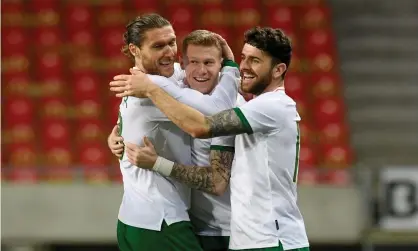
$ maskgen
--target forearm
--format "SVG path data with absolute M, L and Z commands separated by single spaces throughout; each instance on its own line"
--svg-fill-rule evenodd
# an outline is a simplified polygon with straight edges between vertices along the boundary
M 168 118 L 180 128 L 187 133 L 194 137 L 198 136 L 201 137 L 209 137 L 209 126 L 206 119 L 204 115 L 198 111 L 186 105 L 181 103 L 172 97 L 158 86 L 154 86 L 154 88 L 150 89 L 147 93 L 148 98 L 152 100 L 155 106 L 159 108 Z
M 178 181 L 187 185 L 192 188 L 204 191 L 209 193 L 216 194 L 217 192 L 215 181 L 214 169 L 210 167 L 203 167 L 182 165 L 177 163 L 175 163 L 172 170 L 170 176 Z

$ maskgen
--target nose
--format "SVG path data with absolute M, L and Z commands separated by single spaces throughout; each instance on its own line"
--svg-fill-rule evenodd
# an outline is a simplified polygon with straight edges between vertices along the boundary
M 172 47 L 168 45 L 169 46 L 164 47 L 166 48 L 164 52 L 164 56 L 168 56 L 172 57 L 175 56 L 175 55 L 174 51 Z
M 240 71 L 246 70 L 250 70 L 249 64 L 247 60 L 246 59 L 242 59 L 240 63 Z
M 201 75 L 203 75 L 207 74 L 208 71 L 207 70 L 204 64 L 199 64 L 198 73 Z

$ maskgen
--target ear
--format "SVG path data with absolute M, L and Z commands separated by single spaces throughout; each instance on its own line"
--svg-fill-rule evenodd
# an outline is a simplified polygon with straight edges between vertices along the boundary
M 135 45 L 131 43 L 129 45 L 129 50 L 132 55 L 132 56 L 136 57 L 140 56 L 140 52 L 141 52 L 139 48 Z
M 284 63 L 280 63 L 278 64 L 277 64 L 273 67 L 272 72 L 272 76 L 275 80 L 276 79 L 280 78 L 287 69 L 287 67 Z

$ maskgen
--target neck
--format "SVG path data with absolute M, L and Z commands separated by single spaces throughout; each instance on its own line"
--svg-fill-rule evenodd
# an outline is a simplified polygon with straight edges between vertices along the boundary
M 267 92 L 271 92 L 274 91 L 278 88 L 280 87 L 284 87 L 284 81 L 282 80 L 279 81 L 271 82 L 270 85 L 267 86 L 262 93 L 259 94 L 262 94 Z
M 145 73 L 147 73 L 147 72 L 143 66 L 141 62 L 142 61 L 136 61 L 135 63 L 135 67 L 139 70 Z

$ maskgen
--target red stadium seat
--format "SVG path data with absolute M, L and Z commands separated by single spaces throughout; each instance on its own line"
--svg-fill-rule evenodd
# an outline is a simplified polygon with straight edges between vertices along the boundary
M 103 86 L 107 83 L 102 83 L 100 79 L 97 74 L 93 73 L 87 73 L 89 72 L 83 73 L 77 73 L 73 74 L 71 80 L 73 87 L 73 100 L 77 100 L 92 99 L 98 100 L 100 96 L 102 86 L 105 87 Z
M 63 119 L 44 119 L 40 124 L 42 140 L 42 144 L 45 149 L 50 149 L 56 147 L 66 147 L 70 145 L 72 135 L 70 129 L 69 125 L 67 121 Z
M 55 76 L 47 76 L 39 80 L 39 86 L 35 86 L 38 88 L 38 92 L 40 97 L 46 97 L 61 96 L 67 94 L 66 89 L 66 83 L 64 83 L 62 78 Z
M 96 11 L 98 12 L 96 18 L 98 22 L 99 27 L 121 27 L 125 26 L 128 22 L 127 16 L 126 13 L 123 8 L 122 5 L 118 4 L 120 5 L 101 5 Z
M 8 175 L 7 179 L 15 183 L 33 184 L 39 182 L 39 177 L 37 168 L 33 168 L 29 167 L 31 168 L 12 168 L 7 171 Z
M 102 51 L 104 55 L 109 56 L 117 54 L 120 54 L 121 49 L 124 44 L 123 38 L 124 30 L 123 28 L 106 28 L 101 30 L 102 36 L 101 43 L 102 47 Z
M 194 15 L 194 10 L 192 5 L 186 4 L 172 4 L 174 5 L 170 5 L 170 10 L 167 14 L 167 18 L 172 24 L 177 33 L 178 28 L 179 29 L 192 31 L 195 27 Z
M 112 127 L 113 128 L 114 124 L 115 126 L 118 118 L 119 110 L 119 108 L 122 100 L 120 99 L 122 98 L 111 97 L 109 103 L 110 104 L 109 108 L 109 112 L 107 113 L 109 117 L 107 120 Z
M 303 6 L 300 8 L 300 13 L 299 17 L 300 23 L 300 27 L 306 29 L 310 29 L 322 27 L 327 27 L 330 21 L 330 11 L 327 6 L 321 5 L 317 5 L 315 4 L 309 5 L 310 4 Z
M 10 97 L 2 102 L 5 107 L 3 111 L 3 117 L 8 119 L 4 121 L 8 125 L 13 125 L 23 123 L 29 124 L 33 122 L 34 116 L 34 112 L 35 110 L 33 101 L 29 98 L 25 97 Z
M 303 118 L 302 119 L 300 123 L 299 122 L 300 133 L 302 145 L 306 143 L 306 144 L 311 145 L 316 142 L 317 137 L 315 128 L 312 124 L 308 122 Z
M 36 145 L 31 143 L 23 143 L 9 144 L 6 150 L 7 153 L 2 156 L 6 157 L 7 155 L 7 163 L 14 169 L 35 168 L 39 164 L 38 159 L 38 153 Z
M 325 73 L 319 72 L 321 73 L 315 73 L 311 74 L 310 81 L 310 83 L 312 87 L 312 94 L 315 99 L 322 99 L 333 96 L 340 95 L 341 87 L 340 79 L 339 78 L 337 74 L 333 72 L 329 72 Z
M 346 186 L 352 183 L 351 175 L 347 169 L 339 169 L 335 170 L 327 170 L 323 173 L 322 182 L 328 184 L 340 186 Z
M 232 9 L 238 10 L 249 9 L 258 9 L 259 5 L 259 1 L 257 0 L 233 0 L 229 3 L 231 3 Z
M 305 71 L 305 67 L 299 55 L 295 50 L 293 53 L 292 51 L 292 57 L 291 62 L 289 67 L 289 71 L 292 72 L 299 72 L 297 73 L 303 72 Z
M 326 53 L 320 53 L 311 58 L 310 59 L 310 64 L 311 72 L 332 72 L 335 70 L 336 64 L 335 60 L 334 55 Z
M 16 52 L 6 57 L 2 57 L 2 77 L 7 77 L 14 74 L 26 74 L 29 67 L 29 60 L 27 55 L 23 52 Z
M 25 29 L 19 27 L 15 28 L 10 28 L 2 27 L 2 57 L 12 56 L 13 54 L 20 53 L 18 54 L 27 52 L 28 46 L 27 34 Z
M 324 167 L 331 168 L 347 168 L 351 165 L 353 158 L 351 150 L 347 144 L 324 144 L 326 145 L 322 145 L 322 164 Z
M 34 30 L 34 46 L 38 49 L 57 50 L 62 44 L 61 36 L 60 31 L 58 27 L 43 27 Z
M 136 1 L 131 1 L 132 4 L 135 9 L 135 12 L 144 13 L 155 13 L 159 12 L 159 6 L 160 8 L 158 1 L 140 0 L 134 0 Z
M 316 154 L 315 148 L 307 143 L 303 143 L 302 141 L 300 148 L 300 152 L 299 163 L 300 168 L 315 168 L 318 163 L 317 152 Z
M 305 46 L 305 51 L 307 56 L 313 59 L 316 55 L 324 53 L 332 55 L 336 54 L 335 53 L 335 43 L 333 35 L 331 30 L 329 29 L 313 29 L 305 32 L 304 36 Z
M 41 171 L 42 173 L 42 179 L 48 182 L 54 182 L 52 183 L 61 182 L 71 182 L 74 178 L 74 169 L 72 166 L 73 162 L 72 161 L 71 149 L 67 146 L 54 146 L 47 149 L 44 158 L 44 167 Z
M 244 30 L 251 28 L 255 26 L 260 25 L 261 19 L 261 17 L 258 9 L 254 8 L 247 8 L 245 9 L 239 9 L 232 12 L 232 22 L 233 26 L 237 27 L 237 29 Z
M 343 122 L 345 117 L 344 118 L 345 110 L 341 98 L 337 97 L 333 98 L 317 100 L 315 103 L 313 107 L 314 120 L 315 120 L 317 126 L 320 127 L 323 125 L 331 123 L 336 123 Z
M 200 7 L 205 10 L 200 16 L 196 17 L 197 19 L 197 23 L 201 23 L 204 27 L 209 26 L 215 26 L 226 27 L 229 25 L 230 21 L 229 12 L 225 11 L 222 5 L 212 4 L 205 4 Z
M 82 52 L 77 52 L 70 56 L 69 61 L 71 71 L 77 73 L 84 72 L 93 73 L 95 70 L 97 66 L 98 61 L 94 54 L 90 51 L 84 51 Z
M 267 24 L 268 26 L 272 26 L 274 28 L 278 28 L 283 29 L 287 31 L 292 31 L 294 30 L 294 26 L 293 19 L 294 21 L 292 10 L 290 7 L 288 7 L 280 5 L 276 5 L 274 6 L 270 6 L 267 10 Z
M 307 87 L 305 78 L 307 78 L 303 75 L 290 72 L 286 74 L 285 81 L 285 86 L 286 94 L 290 96 L 292 98 L 296 100 L 306 100 L 306 91 L 307 91 L 306 87 Z
M 65 98 L 53 97 L 48 97 L 40 100 L 40 114 L 42 118 L 59 119 L 63 119 L 68 118 L 69 114 L 69 109 L 68 102 Z
M 23 27 L 25 24 L 24 20 L 26 17 L 23 10 L 25 6 L 24 1 L 2 1 L 1 4 L 1 19 L 2 29 L 5 27 Z
M 108 132 L 104 130 L 103 122 L 97 119 L 92 119 L 90 120 L 81 120 L 77 121 L 76 128 L 77 136 L 76 140 L 81 143 L 84 142 L 91 142 L 104 140 L 107 135 Z
M 92 50 L 92 49 L 95 44 L 95 39 L 93 35 L 93 32 L 88 29 L 82 29 L 69 33 L 69 44 L 68 44 L 70 51 L 71 49 L 84 50 L 88 50 L 88 49 Z
M 303 120 L 308 119 L 311 117 L 307 115 L 311 113 L 309 112 L 308 111 L 308 104 L 306 100 L 294 100 L 296 103 L 297 108 L 297 112 L 298 112 L 300 116 Z
M 13 124 L 3 128 L 5 131 L 5 133 L 2 133 L 3 137 L 3 141 L 7 141 L 3 143 L 11 144 L 32 143 L 36 142 L 35 141 L 35 132 L 33 128 L 33 125 L 28 123 L 16 123 L 18 124 Z
M 297 183 L 303 185 L 317 185 L 319 182 L 320 184 L 320 177 L 317 169 L 311 168 L 302 168 L 302 166 L 299 170 L 298 174 L 298 178 Z
M 85 4 L 80 4 L 76 3 L 78 4 L 67 4 L 65 13 L 63 11 L 66 27 L 66 28 L 70 33 L 76 31 L 88 29 L 92 29 L 93 27 L 93 18 L 92 13 L 94 13 L 93 11 L 93 7 Z
M 31 0 L 30 8 L 32 11 L 36 11 L 48 9 L 58 9 L 59 5 L 59 2 L 55 0 L 33 0 L 32 2 Z
M 318 129 L 318 137 L 322 144 L 339 143 L 346 143 L 349 141 L 348 128 L 346 124 L 341 122 L 340 123 L 336 122 L 332 123 L 329 123 L 321 125 Z
M 15 74 L 1 75 L 2 87 L 2 92 L 4 96 L 5 97 L 26 96 L 27 96 L 31 94 L 31 85 L 28 74 L 26 73 L 19 73 Z
M 101 108 L 102 106 L 100 101 L 96 99 L 95 99 L 87 98 L 89 99 L 77 100 L 76 99 L 75 107 L 76 117 L 79 119 L 95 119 L 100 117 L 101 113 Z
M 122 74 L 130 74 L 129 69 L 133 66 L 133 62 L 131 61 L 129 57 L 119 52 L 103 59 L 102 61 L 104 72 L 102 75 L 103 77 L 103 82 L 104 80 L 103 86 L 108 90 L 108 84 L 112 79 L 113 81 L 114 76 Z M 177 35 L 178 37 L 179 35 L 180 31 Z
M 36 66 L 36 72 L 38 77 L 41 78 L 51 77 L 62 78 L 63 74 L 63 61 L 59 53 L 55 52 L 47 52 L 45 53 L 40 53 L 35 62 Z
M 108 167 L 109 165 L 109 157 L 110 153 L 108 149 L 104 146 L 102 142 L 98 143 L 93 143 L 89 144 L 87 143 L 79 145 L 78 148 L 80 157 L 79 162 L 83 169 L 84 174 L 85 178 L 88 182 L 107 182 L 109 179 Z

